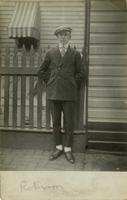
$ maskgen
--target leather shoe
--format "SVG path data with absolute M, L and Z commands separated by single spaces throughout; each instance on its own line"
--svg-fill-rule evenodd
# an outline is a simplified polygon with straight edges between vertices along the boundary
M 75 163 L 75 159 L 71 151 L 67 151 L 69 152 L 64 152 L 65 157 L 67 161 L 73 164 Z
M 51 161 L 56 159 L 64 152 L 62 150 L 56 149 L 55 149 L 51 155 L 50 154 L 49 160 L 51 160 Z

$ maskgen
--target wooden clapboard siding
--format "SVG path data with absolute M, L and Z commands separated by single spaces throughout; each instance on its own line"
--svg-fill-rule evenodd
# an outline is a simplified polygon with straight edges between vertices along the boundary
M 112 0 L 92 0 L 91 3 L 91 10 L 94 11 L 102 11 L 109 12 L 120 11 L 119 5 L 118 7 L 115 3 L 117 1 L 115 0 L 114 1 L 113 3 Z
M 64 24 L 71 25 L 74 33 L 72 36 L 72 43 L 77 46 L 77 47 L 80 51 L 83 47 L 84 31 L 84 0 L 78 0 L 80 1 L 75 0 L 71 0 L 67 1 L 67 0 L 62 1 L 54 0 L 47 0 L 49 1 L 43 0 L 38 0 L 40 1 L 35 1 L 39 3 L 40 15 L 40 21 L 41 19 L 40 28 L 40 34 L 41 32 L 40 39 L 40 45 L 45 48 L 45 47 L 49 45 L 51 47 L 55 45 L 56 43 L 56 39 L 53 33 L 56 27 L 62 24 Z M 14 46 L 15 44 L 15 40 L 13 39 L 9 39 L 8 36 L 7 28 L 12 17 L 13 12 L 14 12 L 16 1 L 9 1 L 5 0 L 1 3 L 0 14 L 0 29 L 1 27 L 0 36 L 0 43 L 2 46 L 6 46 L 6 45 L 10 46 Z
M 114 66 L 116 67 L 112 66 L 90 66 L 90 73 L 88 74 L 95 76 L 112 76 L 110 77 L 122 76 L 124 77 L 125 76 L 126 78 L 127 74 L 127 70 L 126 66 Z
M 6 46 L 6 45 L 10 46 L 14 46 L 14 39 L 10 40 L 8 37 L 8 26 L 12 17 L 14 10 L 15 6 L 15 2 L 5 1 L 4 1 L 0 3 L 0 45 L 2 46 Z
M 41 1 L 40 3 L 41 19 L 41 43 L 44 44 L 49 44 L 53 47 L 56 43 L 57 42 L 55 36 L 54 38 L 53 32 L 58 25 L 64 24 L 71 25 L 73 30 L 72 37 L 72 43 L 76 45 L 78 48 L 82 49 L 83 47 L 84 26 L 84 19 L 83 21 L 84 15 L 84 2 L 82 1 L 77 1 L 79 2 L 73 1 L 59 1 L 49 2 L 51 1 L 44 2 L 46 1 Z
M 107 99 L 103 97 L 98 98 L 100 99 L 96 98 L 89 98 L 89 105 L 92 109 L 92 107 L 95 108 L 103 108 L 103 107 L 107 108 L 111 108 L 115 109 L 117 106 L 117 109 L 122 109 L 120 110 L 125 109 L 126 109 L 127 103 L 127 101 L 126 100 L 114 99 Z
M 103 97 L 110 100 L 113 98 L 114 98 L 114 101 L 117 97 L 119 101 L 120 99 L 121 101 L 121 96 L 124 102 L 125 100 L 126 102 L 127 94 L 127 88 L 125 87 L 126 88 L 122 87 L 124 88 L 118 87 L 119 88 L 115 87 L 89 87 L 89 99 L 90 97 L 92 98 L 97 97 L 98 99 L 98 100 Z M 95 94 L 96 92 L 96 96 Z
M 98 33 L 94 32 L 96 33 L 91 33 L 90 37 L 90 41 L 91 45 L 93 44 L 94 46 L 94 44 L 98 45 L 96 44 L 102 45 L 106 45 L 111 44 L 116 45 L 120 44 L 118 45 L 123 45 L 123 47 L 126 43 L 127 45 L 127 36 L 126 38 L 127 33 L 117 33 L 119 34 L 115 33 L 117 34 L 113 33 L 102 33 L 104 34 L 100 33 Z
M 122 22 L 127 22 L 126 13 L 127 12 L 120 12 L 119 10 L 117 11 L 108 12 L 108 14 L 107 16 L 107 12 L 102 12 L 92 11 L 91 16 L 91 22 L 98 22 L 96 21 L 103 22 L 113 22 L 111 21 L 116 22 L 120 22 L 124 23 Z
M 102 33 L 117 33 L 115 32 L 120 33 L 127 33 L 127 23 L 125 22 L 120 23 L 116 22 L 113 23 L 109 22 L 111 23 L 106 22 L 104 23 L 101 22 L 97 23 L 92 23 L 91 26 L 91 32 Z
M 97 0 L 92 0 L 91 7 L 92 13 L 91 11 L 90 40 L 90 59 L 89 82 L 89 106 L 88 110 L 89 118 L 89 122 L 95 122 L 126 123 L 127 121 L 127 13 L 125 12 L 118 6 L 117 1 L 101 0 L 103 1 Z
M 109 55 L 127 55 L 127 46 L 124 42 L 124 44 L 120 44 L 118 45 L 117 43 L 117 47 L 115 44 L 110 44 L 110 46 L 107 44 L 98 45 L 98 44 L 91 45 L 90 50 L 91 54 L 94 55 L 94 54 L 97 55 L 95 54 L 102 55 L 102 54 L 106 55 L 104 54 Z M 118 70 L 121 71 L 119 67 L 117 68 L 118 67 L 114 68 Z M 106 68 L 108 68 L 108 70 L 113 67 L 111 66 L 110 66 Z M 119 40 L 120 42 L 122 41 L 120 40 Z M 121 38 L 122 40 L 122 35 Z M 127 36 L 126 37 L 127 39 Z
M 89 84 L 92 88 L 93 84 L 95 86 L 101 87 L 99 86 L 104 87 L 126 87 L 127 83 L 127 76 L 126 78 L 122 77 L 118 78 L 120 77 L 114 77 L 116 78 L 112 77 L 108 78 L 110 77 L 94 77 L 96 78 L 90 77 L 89 80 Z
M 125 55 L 90 55 L 90 65 L 114 65 L 118 66 L 125 65 L 127 64 L 127 56 Z
M 103 108 L 103 110 L 100 108 L 92 108 L 92 113 L 90 108 L 89 110 L 89 117 L 93 118 L 97 117 L 101 117 L 102 114 L 103 116 L 103 118 L 110 119 L 116 119 L 120 120 L 118 119 L 122 120 L 123 119 L 125 123 L 126 121 L 126 116 L 127 114 L 125 109 L 123 109 L 119 108 L 121 109 L 116 108 L 118 109 L 114 108 L 115 109 L 111 108 L 110 109 L 108 108 Z

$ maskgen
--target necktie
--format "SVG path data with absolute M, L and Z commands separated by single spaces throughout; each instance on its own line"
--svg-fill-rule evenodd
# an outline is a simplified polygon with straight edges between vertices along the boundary
M 61 53 L 62 57 L 64 56 L 66 51 L 65 52 L 65 48 L 64 45 L 61 49 Z

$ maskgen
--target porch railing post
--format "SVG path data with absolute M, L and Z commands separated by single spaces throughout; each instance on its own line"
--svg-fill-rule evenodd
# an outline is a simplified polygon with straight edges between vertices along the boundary
M 85 118 L 84 122 L 85 120 L 86 136 L 86 149 L 88 145 L 88 93 L 89 77 L 89 54 L 90 38 L 90 18 L 91 4 L 91 0 L 85 0 L 85 18 L 84 22 L 85 20 L 84 33 L 84 52 L 83 50 L 84 65 L 86 72 L 85 89 L 85 100 L 84 98 L 85 102 Z
M 2 113 L 2 109 L 1 102 L 1 79 L 2 81 L 1 76 L 0 74 L 0 115 Z
M 9 126 L 9 83 L 10 81 L 9 76 L 5 76 L 4 79 L 4 126 L 7 127 Z M 10 50 L 7 46 L 6 48 L 5 61 L 5 67 L 8 68 L 9 68 L 10 62 Z

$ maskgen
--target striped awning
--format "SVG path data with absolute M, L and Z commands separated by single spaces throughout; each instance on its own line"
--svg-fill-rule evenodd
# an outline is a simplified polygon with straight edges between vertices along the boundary
M 39 39 L 40 37 L 40 32 L 39 23 L 40 25 L 39 10 L 38 3 L 36 2 L 17 2 L 16 5 L 16 7 L 10 23 L 8 27 L 8 32 L 9 38 L 29 37 L 36 38 L 34 39 Z

